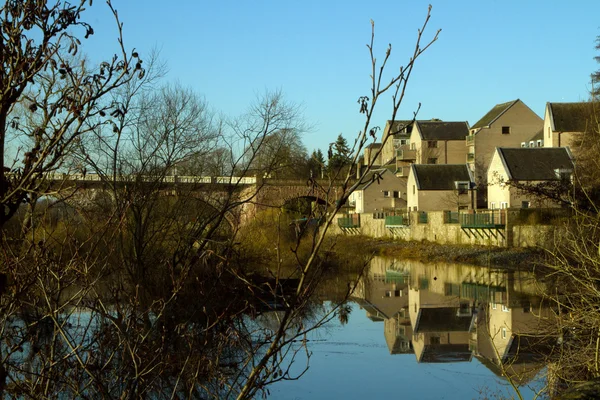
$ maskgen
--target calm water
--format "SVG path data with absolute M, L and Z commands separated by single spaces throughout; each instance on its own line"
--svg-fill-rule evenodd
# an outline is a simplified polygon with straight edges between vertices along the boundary
M 349 322 L 344 326 L 336 320 L 310 337 L 309 350 L 312 354 L 308 372 L 299 380 L 278 383 L 270 388 L 270 399 L 354 399 L 398 397 L 410 399 L 467 399 L 516 397 L 506 377 L 519 385 L 524 399 L 534 398 L 534 389 L 543 387 L 546 369 L 539 356 L 548 344 L 531 339 L 543 326 L 552 322 L 552 314 L 542 301 L 541 292 L 544 286 L 529 273 L 487 269 L 460 265 L 411 263 L 376 257 L 366 277 L 359 282 L 355 290 Z M 307 360 L 305 356 L 296 360 L 297 371 L 301 370 Z

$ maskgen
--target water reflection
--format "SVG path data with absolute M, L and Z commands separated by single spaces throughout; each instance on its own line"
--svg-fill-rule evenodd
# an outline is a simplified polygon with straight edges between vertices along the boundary
M 539 281 L 532 272 L 509 269 L 500 269 L 448 264 L 427 264 L 375 257 L 367 274 L 357 283 L 354 293 L 354 299 L 366 313 L 367 317 L 374 322 L 382 322 L 385 339 L 390 354 L 413 353 L 418 363 L 445 363 L 470 362 L 474 357 L 495 374 L 520 386 L 532 380 L 544 366 L 543 356 L 548 354 L 555 340 L 542 333 L 554 320 L 555 313 L 543 300 L 544 284 Z

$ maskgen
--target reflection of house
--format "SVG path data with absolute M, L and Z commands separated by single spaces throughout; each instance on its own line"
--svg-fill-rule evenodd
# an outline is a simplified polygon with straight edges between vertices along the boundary
M 379 257 L 373 259 L 368 272 L 358 283 L 353 294 L 355 300 L 366 312 L 368 318 L 375 322 L 384 321 L 384 336 L 391 354 L 412 353 L 411 339 L 412 331 L 407 310 L 409 273 L 399 270 L 393 269 L 393 262 L 390 266 L 389 259 Z
M 411 272 L 411 283 L 409 291 L 409 302 L 408 306 L 411 324 L 413 331 L 412 342 L 416 357 L 418 362 L 447 362 L 470 361 L 471 353 L 469 349 L 469 330 L 473 320 L 472 301 L 461 298 L 458 294 L 448 290 L 448 285 L 452 280 L 459 281 L 461 277 L 449 280 L 449 271 L 423 268 L 416 264 Z
M 349 197 L 349 205 L 354 207 L 356 213 L 370 213 L 387 209 L 402 208 L 406 208 L 406 178 L 397 177 L 386 168 L 383 168 L 370 171 Z
M 409 210 L 416 211 L 428 211 L 471 208 L 473 196 L 473 179 L 470 171 L 466 164 L 454 165 L 421 165 L 413 164 L 408 179 L 408 186 L 407 203 Z
M 477 316 L 476 343 L 474 350 L 479 360 L 491 370 L 500 376 L 508 377 L 517 384 L 523 384 L 531 380 L 545 365 L 544 358 L 551 350 L 551 342 L 554 340 L 543 333 L 543 323 L 553 316 L 552 312 L 546 307 L 540 307 L 539 301 L 535 306 L 535 311 L 530 301 L 523 301 L 520 306 L 510 306 L 493 303 L 484 303 Z
M 468 150 L 467 161 L 470 165 L 471 170 L 475 172 L 475 179 L 478 184 L 484 184 L 486 179 L 488 167 L 496 147 L 520 147 L 523 142 L 529 142 L 543 127 L 543 120 L 521 101 L 517 100 L 496 105 L 476 123 L 471 127 L 469 136 L 465 137 Z M 483 202 L 486 193 L 478 193 Z
M 589 130 L 591 121 L 591 117 L 593 114 L 593 104 L 585 102 L 569 103 L 552 103 L 548 102 L 545 109 L 544 124 L 544 133 L 545 137 L 544 144 L 545 147 L 563 147 L 568 146 L 573 147 L 577 138 L 577 134 L 585 132 Z
M 556 207 L 560 204 L 535 194 L 535 186 L 546 185 L 560 184 L 562 179 L 569 181 L 574 169 L 571 153 L 568 148 L 497 148 L 489 167 L 488 174 L 488 208 L 505 208 Z M 518 188 L 513 185 L 517 184 L 523 188 Z M 531 190 L 527 190 L 527 186 L 531 186 Z

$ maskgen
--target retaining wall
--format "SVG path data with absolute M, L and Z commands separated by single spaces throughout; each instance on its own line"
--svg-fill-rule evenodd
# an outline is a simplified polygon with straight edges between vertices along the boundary
M 529 247 L 544 246 L 552 243 L 557 228 L 553 225 L 533 224 L 524 224 L 518 219 L 519 214 L 518 210 L 507 210 L 506 227 L 497 229 L 475 229 L 461 228 L 460 223 L 444 223 L 444 211 L 427 212 L 427 223 L 419 223 L 419 212 L 410 212 L 410 225 L 399 227 L 386 227 L 384 219 L 374 219 L 372 214 L 360 214 L 360 227 L 350 228 L 340 228 L 337 224 L 330 226 L 330 234 L 363 235 L 375 238 L 396 238 L 409 241 L 429 241 L 441 244 L 464 244 L 506 247 Z M 339 218 L 345 216 L 340 214 Z

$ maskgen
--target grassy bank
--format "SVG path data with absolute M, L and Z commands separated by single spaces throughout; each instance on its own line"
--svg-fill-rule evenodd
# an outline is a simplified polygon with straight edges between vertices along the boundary
M 424 262 L 436 262 L 441 261 L 486 266 L 530 266 L 538 263 L 544 258 L 544 253 L 541 249 L 521 248 L 504 248 L 469 245 L 442 245 L 430 242 L 412 242 L 407 241 L 378 239 L 362 236 L 345 236 L 341 235 L 330 239 L 337 241 L 334 248 L 336 252 L 350 253 L 358 251 L 367 252 L 375 255 L 414 260 Z

